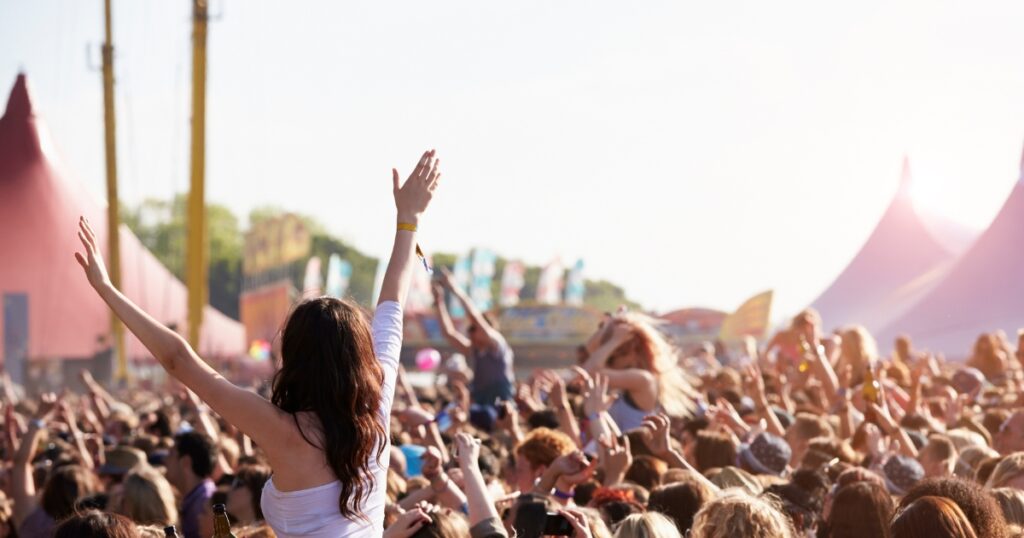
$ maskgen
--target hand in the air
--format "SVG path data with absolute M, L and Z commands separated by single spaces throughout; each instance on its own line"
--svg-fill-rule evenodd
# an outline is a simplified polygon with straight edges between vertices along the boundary
M 79 224 L 78 236 L 83 245 L 85 250 L 84 254 L 76 252 L 75 257 L 79 264 L 83 267 L 86 276 L 90 284 L 97 289 L 102 286 L 110 284 L 109 277 L 101 254 L 98 247 L 95 234 L 88 222 L 84 217 L 80 217 Z
M 424 153 L 416 167 L 406 181 L 402 185 L 397 169 L 393 169 L 393 192 L 398 213 L 399 222 L 415 224 L 420 216 L 426 209 L 440 180 L 439 161 L 435 156 L 435 150 L 430 150 Z

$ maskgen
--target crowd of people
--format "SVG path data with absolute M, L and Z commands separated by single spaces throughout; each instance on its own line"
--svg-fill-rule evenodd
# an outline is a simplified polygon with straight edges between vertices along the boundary
M 1001 332 L 980 336 L 969 360 L 961 363 L 914 349 L 910 338 L 900 338 L 892 353 L 881 353 L 869 331 L 855 326 L 827 332 L 815 311 L 805 310 L 761 348 L 753 340 L 727 354 L 710 345 L 685 353 L 670 343 L 650 318 L 623 310 L 610 313 L 579 348 L 577 365 L 567 369 L 537 369 L 525 380 L 513 377 L 514 354 L 493 317 L 475 307 L 442 270 L 434 291 L 443 334 L 468 363 L 447 362 L 430 386 L 414 386 L 400 364 L 403 301 L 417 263 L 416 228 L 440 181 L 439 163 L 433 151 L 426 153 L 405 183 L 393 172 L 398 231 L 378 304 L 372 318 L 354 303 L 330 298 L 309 299 L 296 306 L 282 329 L 278 372 L 257 387 L 236 387 L 195 354 L 180 336 L 151 319 L 110 285 L 89 222 L 81 221 L 79 235 L 85 250 L 76 257 L 99 295 L 167 370 L 170 380 L 163 391 L 104 386 L 84 372 L 85 393 L 30 394 L 3 378 L 4 464 L 0 536 L 160 537 L 171 524 L 186 538 L 213 536 L 214 505 L 225 504 L 235 537 L 310 536 L 460 537 L 693 538 L 774 537 L 1010 538 L 1024 535 L 1024 330 L 1013 343 Z M 463 305 L 467 322 L 460 331 L 445 307 L 448 294 Z

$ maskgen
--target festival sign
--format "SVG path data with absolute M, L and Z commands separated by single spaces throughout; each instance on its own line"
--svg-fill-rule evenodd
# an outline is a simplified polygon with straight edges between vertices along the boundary
M 494 252 L 483 248 L 476 248 L 473 253 L 471 267 L 472 273 L 470 291 L 470 297 L 476 307 L 483 311 L 490 310 L 493 305 L 491 286 L 495 270 L 496 256 Z
M 773 292 L 769 290 L 753 296 L 741 305 L 735 312 L 724 319 L 719 334 L 719 339 L 727 343 L 737 342 L 747 335 L 759 339 L 765 338 L 770 322 L 770 314 Z
M 250 346 L 255 342 L 273 342 L 291 308 L 296 293 L 290 280 L 281 280 L 254 290 L 243 291 L 240 297 L 240 319 L 246 331 L 246 340 Z
M 525 283 L 525 265 L 520 261 L 508 261 L 505 265 L 501 282 L 499 301 L 500 306 L 505 307 L 515 306 L 519 303 L 521 291 Z
M 564 268 L 560 260 L 557 258 L 543 268 L 539 278 L 537 288 L 537 302 L 543 304 L 557 304 L 561 302 L 562 291 L 564 272 Z
M 334 253 L 329 256 L 325 291 L 326 295 L 337 298 L 343 298 L 348 288 L 353 271 L 351 263 L 342 259 L 338 254 Z
M 321 259 L 317 256 L 312 256 L 307 262 L 303 281 L 302 296 L 306 298 L 319 297 L 322 292 L 323 279 L 321 273 Z
M 566 304 L 577 306 L 583 305 L 585 296 L 585 282 L 583 274 L 584 266 L 583 260 L 579 259 L 570 271 L 566 284 L 565 297 Z
M 285 214 L 279 217 L 266 219 L 254 224 L 245 234 L 243 265 L 243 274 L 248 277 L 272 270 L 302 259 L 309 255 L 312 245 L 311 234 L 302 219 L 292 214 Z
M 559 344 L 574 345 L 582 343 L 594 332 L 601 322 L 602 316 L 596 309 L 567 306 L 557 306 L 538 305 L 534 306 L 520 306 L 504 309 L 500 316 L 501 332 L 511 344 Z
M 469 285 L 471 277 L 471 260 L 468 256 L 460 255 L 455 262 L 453 269 L 453 275 L 456 285 L 462 290 L 466 290 Z M 459 319 L 464 318 L 466 314 L 462 305 L 453 294 L 449 300 L 449 314 L 454 319 Z

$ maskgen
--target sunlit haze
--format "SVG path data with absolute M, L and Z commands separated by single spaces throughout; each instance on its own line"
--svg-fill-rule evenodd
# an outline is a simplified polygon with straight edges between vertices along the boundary
M 207 144 L 207 198 L 244 215 L 255 206 L 270 204 L 314 215 L 333 232 L 374 255 L 384 255 L 394 230 L 389 168 L 408 172 L 423 148 L 437 147 L 445 176 L 436 202 L 423 222 L 421 242 L 428 250 L 461 251 L 480 245 L 531 263 L 585 258 L 589 277 L 613 280 L 646 306 L 660 310 L 699 305 L 731 310 L 751 294 L 776 289 L 776 319 L 810 303 L 854 255 L 897 190 L 903 154 L 910 155 L 916 206 L 979 230 L 990 222 L 1017 178 L 1024 135 L 1024 2 L 503 2 L 285 2 L 221 0 L 211 3 L 217 19 L 210 24 Z M 114 0 L 119 159 L 122 197 L 128 204 L 187 190 L 191 2 Z M 103 129 L 99 45 L 102 34 L 101 1 L 0 0 L 0 84 L 5 92 L 24 69 L 68 173 L 103 197 Z

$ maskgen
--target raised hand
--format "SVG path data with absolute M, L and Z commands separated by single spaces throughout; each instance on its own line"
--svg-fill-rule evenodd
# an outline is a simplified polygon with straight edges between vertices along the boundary
M 592 538 L 593 534 L 591 531 L 589 521 L 584 513 L 576 509 L 568 508 L 557 510 L 572 526 L 574 530 L 573 538 Z
M 600 374 L 591 375 L 583 369 L 578 367 L 573 367 L 573 371 L 584 380 L 584 385 L 585 396 L 584 403 L 584 413 L 589 419 L 593 419 L 599 414 L 609 409 L 616 398 L 608 394 L 608 378 Z
M 393 192 L 398 213 L 399 222 L 404 223 L 416 224 L 419 217 L 426 209 L 440 180 L 439 161 L 435 156 L 435 150 L 430 150 L 424 153 L 417 165 L 403 185 L 400 181 L 400 177 L 397 169 L 393 169 Z
M 599 439 L 600 455 L 600 465 L 604 468 L 605 472 L 604 477 L 606 486 L 610 486 L 618 483 L 624 479 L 626 472 L 632 463 L 632 456 L 630 448 L 630 442 L 628 437 L 622 435 L 621 442 L 615 436 L 604 436 Z
M 88 222 L 84 217 L 80 217 L 79 224 L 78 236 L 83 245 L 85 252 L 84 254 L 76 252 L 75 257 L 79 264 L 83 267 L 86 276 L 90 284 L 97 289 L 110 283 L 109 277 L 101 254 L 98 247 L 95 234 Z
M 466 433 L 458 433 L 455 437 L 456 456 L 461 468 L 467 469 L 477 465 L 481 445 L 481 441 Z
M 670 420 L 665 414 L 657 414 L 655 415 L 649 415 L 643 419 L 641 427 L 644 433 L 644 441 L 650 451 L 656 456 L 660 457 L 668 453 L 673 449 L 670 440 Z
M 383 538 L 408 538 L 414 535 L 426 524 L 432 523 L 432 520 L 428 513 L 421 508 L 417 507 L 402 514 L 384 531 Z
M 58 407 L 61 402 L 57 395 L 52 392 L 45 393 L 40 396 L 40 403 L 33 418 L 40 420 L 48 420 L 58 411 Z

